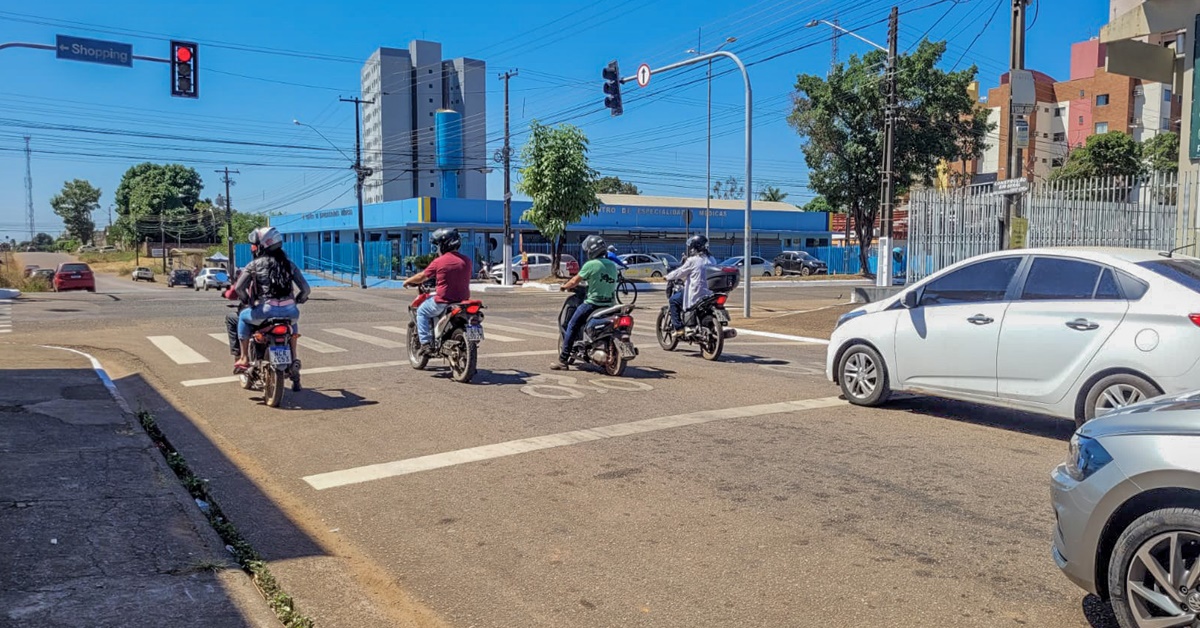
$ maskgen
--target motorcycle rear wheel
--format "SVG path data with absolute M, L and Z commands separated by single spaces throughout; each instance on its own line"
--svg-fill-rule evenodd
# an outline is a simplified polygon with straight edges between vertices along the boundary
M 427 365 L 429 358 L 427 355 L 422 355 L 420 351 L 421 344 L 417 332 L 416 327 L 414 323 L 409 323 L 407 331 L 408 358 L 412 368 L 418 370 L 423 370 Z
M 715 361 L 719 359 L 723 351 L 724 336 L 723 331 L 723 327 L 714 317 L 708 317 L 702 323 L 702 327 L 709 337 L 700 342 L 701 350 L 701 354 L 704 359 L 711 361 Z
M 278 407 L 282 399 L 286 374 L 282 371 L 271 368 L 266 374 L 264 384 L 264 400 L 266 405 L 273 408 Z
M 608 356 L 606 362 L 602 365 L 606 374 L 615 377 L 620 377 L 624 373 L 627 361 L 621 357 L 617 346 L 615 340 L 609 339 L 607 343 L 606 351 Z
M 455 330 L 451 334 L 449 341 L 453 345 L 449 356 L 452 379 L 457 382 L 464 383 L 469 383 L 476 373 L 477 355 L 477 344 L 467 341 L 464 330 L 460 328 Z

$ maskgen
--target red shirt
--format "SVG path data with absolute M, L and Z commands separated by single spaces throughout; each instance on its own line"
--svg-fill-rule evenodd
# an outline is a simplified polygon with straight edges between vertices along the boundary
M 472 262 L 466 257 L 457 251 L 452 251 L 439 256 L 425 268 L 424 272 L 427 278 L 436 280 L 436 287 L 435 302 L 440 303 L 446 303 L 466 301 L 470 298 L 470 291 L 469 287 L 473 266 Z

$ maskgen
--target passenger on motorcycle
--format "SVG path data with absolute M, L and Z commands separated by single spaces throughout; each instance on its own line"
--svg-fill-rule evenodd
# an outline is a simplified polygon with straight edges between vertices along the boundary
M 558 360 L 550 366 L 551 370 L 567 370 L 571 347 L 577 335 L 592 312 L 600 308 L 612 306 L 615 302 L 615 294 L 618 272 L 616 265 L 607 256 L 608 251 L 603 238 L 598 235 L 589 235 L 582 243 L 582 257 L 587 260 L 576 275 L 560 287 L 563 292 L 572 290 L 582 281 L 587 281 L 587 294 L 584 302 L 576 308 L 566 328 Z
M 430 354 L 433 337 L 433 323 L 452 304 L 470 299 L 470 282 L 473 265 L 467 257 L 458 252 L 462 241 L 456 228 L 442 228 L 433 232 L 430 243 L 438 249 L 439 255 L 422 271 L 408 278 L 403 285 L 407 287 L 420 285 L 430 280 L 436 280 L 436 291 L 434 299 L 426 299 L 417 310 L 417 329 L 422 354 Z
M 673 329 L 676 336 L 682 335 L 683 329 L 682 312 L 712 294 L 707 281 L 707 267 L 717 262 L 709 255 L 708 240 L 704 235 L 695 235 L 688 239 L 686 245 L 686 260 L 681 266 L 667 275 L 667 281 L 683 280 L 683 289 L 676 290 L 669 299 L 669 313 Z
M 240 354 L 235 364 L 235 370 L 244 369 L 248 366 L 249 340 L 252 328 L 272 318 L 284 318 L 292 320 L 294 335 L 300 314 L 297 306 L 306 302 L 310 293 L 310 287 L 297 266 L 289 260 L 282 248 L 283 239 L 280 233 L 272 227 L 262 227 L 251 232 L 248 238 L 254 258 L 244 269 L 232 289 L 239 301 L 248 305 L 239 315 L 237 334 L 240 346 Z M 296 338 L 293 334 L 291 350 L 298 369 Z

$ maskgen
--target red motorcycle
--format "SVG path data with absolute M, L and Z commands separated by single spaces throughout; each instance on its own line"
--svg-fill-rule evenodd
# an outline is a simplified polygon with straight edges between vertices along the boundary
M 434 323 L 431 350 L 427 353 L 422 353 L 416 326 L 418 308 L 427 299 L 434 298 L 434 288 L 432 284 L 424 284 L 418 287 L 419 294 L 409 306 L 410 320 L 408 327 L 408 351 L 410 364 L 414 369 L 421 370 L 425 368 L 430 358 L 435 357 L 446 359 L 449 363 L 452 377 L 455 381 L 463 383 L 470 382 L 476 373 L 478 345 L 484 338 L 482 325 L 484 305 L 478 299 L 451 304 Z

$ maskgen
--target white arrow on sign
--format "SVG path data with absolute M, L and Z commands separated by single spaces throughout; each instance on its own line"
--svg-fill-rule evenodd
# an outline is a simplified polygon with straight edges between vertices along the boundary
M 643 63 L 637 68 L 636 78 L 638 85 L 643 88 L 647 86 L 650 81 L 651 75 L 651 70 L 648 64 Z

